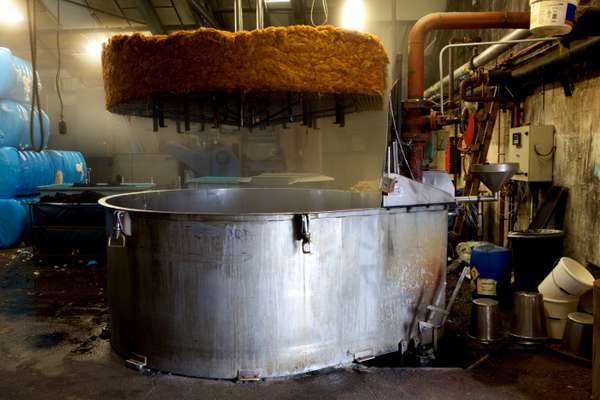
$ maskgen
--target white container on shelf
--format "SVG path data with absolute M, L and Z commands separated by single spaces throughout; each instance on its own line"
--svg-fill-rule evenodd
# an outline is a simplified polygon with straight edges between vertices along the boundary
M 575 12 L 578 4 L 578 0 L 530 0 L 531 15 L 530 20 L 530 31 L 534 34 L 544 36 L 564 35 L 570 33 L 574 24 Z
M 544 312 L 547 317 L 557 319 L 566 319 L 569 313 L 577 311 L 579 299 L 578 297 L 574 297 L 570 299 L 555 299 L 544 297 L 543 301 L 544 305 Z
M 567 319 L 562 319 L 552 318 L 546 317 L 546 323 L 548 338 L 561 340 L 563 337 L 567 321 Z

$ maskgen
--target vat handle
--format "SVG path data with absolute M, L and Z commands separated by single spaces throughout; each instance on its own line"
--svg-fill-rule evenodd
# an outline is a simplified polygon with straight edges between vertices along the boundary
M 108 247 L 125 247 L 126 243 L 126 236 L 128 233 L 131 234 L 130 229 L 130 225 L 128 213 L 122 210 L 114 211 L 113 218 L 113 231 L 109 238 L 108 243 Z
M 308 214 L 295 214 L 294 219 L 295 223 L 296 239 L 302 241 L 302 252 L 305 254 L 311 254 L 311 243 L 310 222 Z
M 109 237 L 108 242 L 108 247 L 115 248 L 124 248 L 126 244 L 126 240 L 124 235 L 120 235 L 120 239 L 115 237 L 111 234 Z

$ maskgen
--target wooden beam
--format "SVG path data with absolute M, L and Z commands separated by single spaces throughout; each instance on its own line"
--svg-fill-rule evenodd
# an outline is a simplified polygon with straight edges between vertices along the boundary
M 203 1 L 199 0 L 188 0 L 188 3 L 194 12 L 201 16 L 201 18 L 207 22 L 210 27 L 224 29 L 224 22 L 216 17 L 210 2 Z
M 226 29 L 227 27 L 224 19 L 222 14 L 218 14 L 214 11 L 220 7 L 220 2 L 217 0 L 205 0 L 205 3 L 206 7 L 210 12 L 217 20 L 217 21 L 222 29 Z
M 306 6 L 304 0 L 291 0 L 292 5 L 293 15 L 294 24 L 303 25 L 307 24 Z
M 92 11 L 122 19 L 126 21 L 133 22 L 140 24 L 146 24 L 146 22 L 135 18 L 127 17 L 122 15 L 98 8 L 79 3 L 73 0 L 61 0 L 64 2 L 76 6 L 80 7 L 85 8 Z
M 146 22 L 152 34 L 165 34 L 166 32 L 155 10 L 149 0 L 136 0 L 136 4 L 137 8 L 142 16 Z

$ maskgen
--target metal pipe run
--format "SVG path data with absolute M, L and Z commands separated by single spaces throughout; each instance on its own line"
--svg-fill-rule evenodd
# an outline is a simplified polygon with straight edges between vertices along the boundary
M 256 29 L 263 29 L 264 27 L 264 0 L 256 0 Z
M 495 44 L 487 48 L 472 60 L 472 64 L 476 68 L 487 64 L 492 61 L 517 44 L 511 41 L 528 38 L 531 34 L 528 29 L 517 29 L 504 36 Z M 447 76 L 443 78 L 441 83 L 437 82 L 425 90 L 424 94 L 424 98 L 435 98 L 438 94 L 440 84 L 446 85 L 449 81 Z M 458 79 L 469 71 L 471 67 L 471 63 L 467 62 L 453 71 L 453 78 Z
M 439 74 L 440 78 L 440 82 L 444 82 L 443 63 L 443 56 L 445 51 L 452 48 L 457 47 L 473 47 L 485 45 L 504 43 L 509 44 L 526 43 L 533 42 L 558 41 L 561 39 L 553 36 L 549 38 L 534 38 L 513 40 L 495 41 L 480 42 L 470 43 L 459 43 L 449 44 L 443 47 L 439 55 L 439 66 L 440 70 Z M 440 105 L 440 113 L 444 115 L 444 96 L 443 85 L 441 84 L 439 85 Z M 468 73 L 468 70 L 465 70 L 465 73 Z
M 499 200 L 499 192 L 495 192 L 492 196 L 477 196 L 479 195 L 472 196 L 474 195 L 468 196 L 456 196 L 455 199 L 457 203 L 469 203 L 490 202 L 494 202 Z
M 452 12 L 430 14 L 420 18 L 410 31 L 408 42 L 408 85 L 407 94 L 408 100 L 404 103 L 405 119 L 403 139 L 412 143 L 410 159 L 409 163 L 416 179 L 420 180 L 422 176 L 422 162 L 424 155 L 424 146 L 431 136 L 431 131 L 447 122 L 432 113 L 430 107 L 422 102 L 424 91 L 424 51 L 425 39 L 428 32 L 438 29 L 471 29 L 504 28 L 525 28 L 529 26 L 530 12 Z M 425 117 L 426 123 L 419 123 Z
M 570 49 L 560 49 L 539 58 L 523 66 L 518 68 L 511 72 L 511 75 L 513 79 L 521 80 L 534 73 L 552 64 L 562 62 L 576 56 L 583 54 L 587 51 L 589 51 L 600 44 L 600 37 L 593 37 L 583 41 L 572 43 Z
M 410 31 L 408 41 L 408 99 L 419 99 L 423 98 L 424 90 L 424 56 L 425 40 L 427 33 L 433 30 L 448 29 L 476 29 L 499 28 L 528 28 L 530 21 L 530 12 L 450 12 L 446 13 L 435 13 L 427 15 L 419 19 Z
M 242 0 L 234 0 L 234 31 L 236 32 L 244 30 L 243 25 L 243 15 Z

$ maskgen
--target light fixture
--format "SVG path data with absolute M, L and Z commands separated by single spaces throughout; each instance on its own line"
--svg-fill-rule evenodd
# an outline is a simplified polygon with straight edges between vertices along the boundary
M 103 43 L 107 41 L 105 37 L 96 37 L 88 39 L 85 45 L 84 51 L 87 56 L 93 59 L 99 59 L 102 53 Z
M 362 0 L 346 0 L 343 7 L 342 16 L 342 27 L 349 29 L 361 31 L 364 30 L 365 18 L 365 9 L 364 4 Z
M 24 16 L 20 9 L 13 4 L 10 0 L 0 0 L 0 23 L 12 24 L 16 24 L 24 21 Z
M 290 0 L 265 0 L 263 1 L 267 4 L 277 4 L 290 3 Z

